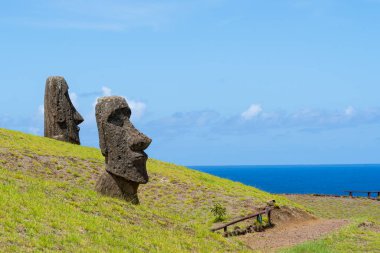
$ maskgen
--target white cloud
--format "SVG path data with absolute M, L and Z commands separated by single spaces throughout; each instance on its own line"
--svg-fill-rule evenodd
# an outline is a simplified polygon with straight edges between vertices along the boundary
M 70 93 L 69 95 L 72 103 L 73 103 L 74 107 L 78 108 L 78 96 L 77 94 L 73 92 L 74 93 Z
M 44 120 L 44 105 L 39 105 L 33 116 L 32 118 L 31 116 L 31 122 L 32 120 L 34 125 L 37 122 L 43 122 Z M 32 126 L 30 127 L 34 127 L 36 126 Z M 32 132 L 30 131 L 28 130 L 28 132 Z M 34 131 L 33 133 L 35 133 Z
M 133 100 L 128 100 L 127 98 L 128 105 L 130 106 L 132 113 L 132 117 L 137 120 L 141 118 L 145 113 L 147 107 L 145 103 L 139 101 Z M 88 117 L 87 116 L 89 122 L 94 122 L 95 120 L 95 109 L 96 105 L 98 102 L 99 97 L 98 98 L 97 96 L 92 104 L 92 110 Z M 111 96 L 112 94 L 112 89 L 104 85 L 101 89 L 102 96 Z
M 102 92 L 103 96 L 111 96 L 112 95 L 112 91 L 109 87 L 105 86 L 104 86 L 100 89 L 102 89 Z
M 92 109 L 90 113 L 85 117 L 85 124 L 93 124 L 95 121 L 95 109 L 98 102 L 99 96 L 96 96 L 92 104 Z M 111 96 L 112 94 L 112 89 L 106 86 L 104 86 L 101 88 L 101 92 L 102 96 Z M 94 93 L 99 93 L 97 92 L 96 92 Z
M 348 106 L 345 110 L 344 112 L 346 116 L 350 117 L 354 115 L 355 113 L 355 108 L 351 106 Z
M 241 117 L 246 120 L 249 120 L 257 116 L 262 112 L 262 108 L 261 105 L 256 104 L 252 104 L 248 109 L 241 114 Z
M 38 116 L 42 116 L 43 118 L 44 114 L 44 105 L 39 105 L 38 110 Z
M 354 128 L 363 125 L 376 124 L 380 124 L 380 107 L 362 109 L 360 108 L 349 107 L 345 110 L 302 109 L 302 110 L 289 112 L 282 110 L 270 112 L 271 111 L 264 111 L 260 105 L 253 104 L 243 113 L 230 116 L 224 116 L 214 111 L 177 112 L 170 117 L 165 117 L 149 121 L 143 123 L 144 129 L 148 130 L 158 136 L 164 136 L 174 138 L 183 134 L 195 133 L 204 136 L 229 135 L 240 135 L 255 134 L 261 131 L 268 131 L 282 129 L 288 131 L 313 132 L 314 133 L 342 128 Z M 353 115 L 348 117 L 347 115 Z
M 142 117 L 145 112 L 146 108 L 146 104 L 142 102 L 133 100 L 129 100 L 127 99 L 128 104 L 130 107 L 132 111 L 132 117 L 139 119 Z M 103 96 L 111 96 L 112 94 L 112 89 L 106 86 L 104 86 L 101 88 Z M 97 103 L 98 97 L 93 104 L 93 107 L 95 107 Z
M 135 119 L 140 119 L 143 115 L 145 113 L 146 107 L 147 107 L 145 103 L 137 101 L 132 100 L 128 100 L 128 105 L 130 106 L 132 113 L 132 117 L 137 118 Z
M 102 96 L 110 96 L 112 95 L 112 91 L 109 87 L 105 86 L 104 85 L 101 89 L 102 93 Z M 99 98 L 100 97 L 96 97 L 93 103 L 92 104 L 93 112 L 92 114 L 96 113 L 95 112 L 95 108 Z

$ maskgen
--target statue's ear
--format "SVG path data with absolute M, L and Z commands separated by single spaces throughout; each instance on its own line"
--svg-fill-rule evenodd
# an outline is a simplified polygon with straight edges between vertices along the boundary
M 98 129 L 99 139 L 99 143 L 102 154 L 102 155 L 106 157 L 107 160 L 108 152 L 107 145 L 105 135 L 105 119 L 102 118 L 102 113 L 101 109 L 99 105 L 97 105 L 96 108 L 96 118 Z
M 99 143 L 101 151 L 103 155 L 103 156 L 107 157 L 108 155 L 107 143 L 106 141 L 105 134 L 104 123 L 102 122 L 100 127 L 99 128 Z
M 63 111 L 62 106 L 59 104 L 58 104 L 56 112 L 56 117 L 58 118 L 56 118 L 58 123 L 64 123 L 66 120 L 65 115 Z
M 55 90 L 55 94 L 54 94 L 56 106 L 55 108 L 56 108 L 55 112 L 56 120 L 59 124 L 62 124 L 66 122 L 66 116 L 64 112 L 65 104 L 65 95 L 61 85 L 57 85 L 57 87 Z

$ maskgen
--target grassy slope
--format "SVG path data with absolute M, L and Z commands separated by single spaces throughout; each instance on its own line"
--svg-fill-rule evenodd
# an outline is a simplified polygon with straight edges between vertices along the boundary
M 286 198 L 272 195 L 254 188 L 171 164 L 150 159 L 148 165 L 151 181 L 139 188 L 141 205 L 134 206 L 117 199 L 102 196 L 93 190 L 96 179 L 104 169 L 104 160 L 98 149 L 78 146 L 12 131 L 0 129 L 0 250 L 5 251 L 59 250 L 75 252 L 82 251 L 98 251 L 117 252 L 126 250 L 132 252 L 229 252 L 246 251 L 246 247 L 233 238 L 227 239 L 207 231 L 212 223 L 212 217 L 209 210 L 213 203 L 219 202 L 226 206 L 230 216 L 246 215 L 256 206 L 262 206 L 267 200 L 275 198 L 280 205 L 298 206 Z
M 364 198 L 357 198 L 353 199 L 347 198 L 323 197 L 319 197 L 307 195 L 292 195 L 287 197 L 311 209 L 317 215 L 324 218 L 349 219 L 352 221 L 349 226 L 320 240 L 306 243 L 283 252 L 380 252 L 380 201 L 369 200 Z M 374 222 L 375 226 L 366 228 L 358 227 L 359 224 L 366 221 Z

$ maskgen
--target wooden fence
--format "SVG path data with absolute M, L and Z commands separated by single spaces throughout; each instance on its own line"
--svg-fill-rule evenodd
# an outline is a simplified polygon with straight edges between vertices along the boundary
M 240 218 L 238 218 L 232 221 L 218 226 L 210 229 L 212 230 L 210 231 L 214 232 L 218 230 L 224 229 L 224 232 L 228 232 L 227 231 L 228 226 L 230 226 L 248 219 L 255 218 L 260 222 L 262 221 L 262 215 L 267 215 L 269 225 L 271 225 L 271 214 L 272 208 L 270 207 L 266 207 L 263 211 L 253 214 Z

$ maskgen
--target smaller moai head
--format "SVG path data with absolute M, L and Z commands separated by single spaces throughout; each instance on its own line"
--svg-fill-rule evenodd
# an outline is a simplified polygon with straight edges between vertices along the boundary
M 140 184 L 144 184 L 148 182 L 148 176 L 146 168 L 147 155 L 144 151 L 150 144 L 152 140 L 142 133 L 137 130 L 130 121 L 131 110 L 126 101 L 123 97 L 115 96 L 99 98 L 96 107 L 96 118 L 98 129 L 100 146 L 102 153 L 105 157 L 106 163 L 106 170 L 112 174 L 123 178 L 129 181 Z
M 48 78 L 47 79 L 45 89 L 45 103 L 44 107 L 45 121 L 45 137 L 48 137 L 76 144 L 80 144 L 79 132 L 80 130 L 79 126 L 84 120 L 82 116 L 78 112 L 73 105 L 68 92 L 69 88 L 64 78 L 59 76 L 53 76 Z

